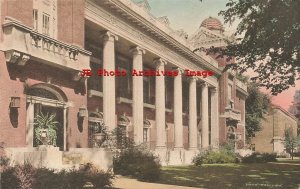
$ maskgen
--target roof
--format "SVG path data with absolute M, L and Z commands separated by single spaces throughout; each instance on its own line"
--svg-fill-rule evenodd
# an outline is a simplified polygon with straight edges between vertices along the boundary
M 204 19 L 201 24 L 200 27 L 202 27 L 212 30 L 217 30 L 224 31 L 224 29 L 223 25 L 220 20 L 216 19 L 218 18 L 209 17 L 209 18 Z
M 297 121 L 297 118 L 293 115 L 281 107 L 277 105 L 272 104 L 272 108 L 275 109 L 279 110 L 288 116 Z

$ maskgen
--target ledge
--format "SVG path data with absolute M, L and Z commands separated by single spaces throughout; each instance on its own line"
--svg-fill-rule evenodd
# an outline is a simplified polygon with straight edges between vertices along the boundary
M 35 31 L 31 28 L 13 19 L 6 17 L 3 26 L 3 38 L 2 49 L 5 53 L 6 59 L 7 62 L 18 65 L 23 66 L 27 63 L 28 60 L 33 60 L 37 62 L 60 68 L 67 71 L 74 73 L 74 80 L 80 80 L 78 74 L 84 69 L 90 69 L 90 65 L 89 67 L 91 52 L 85 50 L 79 47 L 65 43 Z
M 90 98 L 94 96 L 97 97 L 103 97 L 103 92 L 97 91 L 98 90 L 94 90 L 90 89 L 92 90 L 88 90 L 88 97 Z

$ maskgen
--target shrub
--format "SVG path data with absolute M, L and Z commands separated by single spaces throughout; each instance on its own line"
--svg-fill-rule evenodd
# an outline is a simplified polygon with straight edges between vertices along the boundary
M 208 151 L 201 152 L 194 157 L 193 160 L 193 164 L 197 166 L 199 166 L 203 164 L 214 164 L 231 163 L 236 163 L 237 161 L 237 156 L 235 153 L 231 153 L 224 151 L 216 151 L 206 150 Z
M 16 175 L 15 174 L 15 168 L 10 167 L 10 168 L 5 169 L 1 175 L 0 186 L 5 189 L 11 189 L 9 188 L 13 189 L 20 188 L 20 182 Z
M 88 182 L 92 183 L 95 188 L 102 188 L 105 186 L 111 186 L 112 184 L 112 180 L 114 177 L 111 173 L 107 172 L 104 172 L 98 169 L 94 166 L 92 164 L 88 163 L 88 164 L 83 165 L 78 169 L 80 170 L 70 170 L 72 171 L 66 173 L 66 179 L 70 189 L 77 189 L 82 188 L 82 186 Z
M 161 166 L 159 160 L 159 158 L 157 157 L 151 152 L 144 148 L 143 148 L 135 146 L 124 150 L 120 152 L 120 154 L 114 158 L 113 165 L 114 169 L 114 173 L 126 176 L 131 176 L 136 178 L 140 180 L 153 181 L 158 180 L 160 177 L 161 169 L 160 171 Z
M 39 168 L 36 170 L 35 181 L 33 185 L 33 188 L 40 189 L 40 188 L 47 189 L 51 189 L 55 188 L 57 189 L 64 188 L 68 188 L 66 187 L 67 185 L 65 179 L 65 171 L 57 172 L 55 172 L 55 170 L 44 168 Z
M 243 163 L 258 163 L 275 162 L 276 160 L 276 155 L 277 157 L 276 153 L 262 153 L 254 152 L 254 153 L 248 156 L 243 157 L 242 160 Z
M 234 152 L 234 148 L 232 148 L 232 146 L 227 144 L 223 144 L 218 151 L 214 151 L 210 149 L 199 153 L 193 158 L 193 161 L 192 161 L 194 165 L 199 166 L 203 164 L 211 164 L 230 163 L 235 163 L 239 162 L 239 160 L 238 155 Z
M 108 172 L 104 172 L 98 169 L 91 164 L 88 164 L 81 166 L 78 171 L 74 169 L 69 171 L 62 170 L 57 172 L 53 170 L 45 168 L 35 168 L 30 165 L 24 164 L 26 165 L 18 165 L 14 167 L 7 168 L 3 173 L 1 183 L 4 188 L 41 189 L 78 189 L 82 189 L 85 184 L 89 182 L 96 188 L 101 188 L 112 185 L 112 180 L 114 176 Z

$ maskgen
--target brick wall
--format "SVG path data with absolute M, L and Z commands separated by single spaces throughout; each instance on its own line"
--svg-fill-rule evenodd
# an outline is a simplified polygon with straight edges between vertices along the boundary
M 64 41 L 64 42 L 77 45 L 77 46 L 84 47 L 84 18 L 85 0 L 58 0 L 58 40 Z

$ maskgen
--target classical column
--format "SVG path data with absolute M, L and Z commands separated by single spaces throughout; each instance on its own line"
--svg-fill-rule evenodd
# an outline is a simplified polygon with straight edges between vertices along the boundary
M 155 115 L 156 119 L 156 134 L 157 132 L 156 141 L 156 148 L 159 149 L 166 148 L 166 133 L 165 126 L 166 128 L 165 117 L 165 79 L 163 75 L 159 75 L 161 76 L 156 76 L 155 91 L 155 103 L 156 111 Z M 160 72 L 164 71 L 164 67 L 166 63 L 165 61 L 160 58 L 159 59 L 155 59 L 154 62 L 156 65 L 156 70 Z
M 34 104 L 31 102 L 30 102 L 27 108 L 26 123 L 26 128 L 27 126 L 26 133 L 26 141 L 27 147 L 32 148 L 33 146 L 33 142 L 34 126 Z
M 212 147 L 217 148 L 218 148 L 219 144 L 219 101 L 218 88 L 213 88 L 209 91 L 211 91 L 211 143 Z
M 201 120 L 202 122 L 202 131 L 201 129 L 202 137 L 201 135 L 202 143 L 202 148 L 206 148 L 209 147 L 209 122 L 208 105 L 208 84 L 206 83 L 204 83 L 202 87 L 202 100 L 201 98 L 202 112 Z
M 133 106 L 132 104 L 133 110 L 133 116 L 134 136 L 134 140 L 136 144 L 139 144 L 143 142 L 143 91 L 143 77 L 141 76 L 134 76 L 133 79 Z M 130 49 L 131 54 L 132 52 L 133 60 L 133 69 L 138 71 L 142 71 L 143 69 L 143 63 L 142 56 L 145 52 L 144 50 L 138 47 L 134 47 Z
M 174 77 L 174 144 L 175 142 L 174 148 L 177 149 L 183 149 L 183 129 L 182 110 L 182 71 L 181 69 L 177 69 L 178 73 L 178 76 Z
M 113 130 L 116 126 L 115 115 L 115 76 L 103 76 L 103 115 L 104 123 L 107 127 L 109 130 Z M 114 44 L 115 40 L 119 40 L 117 36 L 108 31 L 103 34 L 103 69 L 105 69 L 108 71 L 115 71 L 115 49 Z
M 193 150 L 197 149 L 197 106 L 196 101 L 197 103 L 196 88 L 196 82 L 197 78 L 195 77 L 191 77 L 189 81 L 189 150 Z

